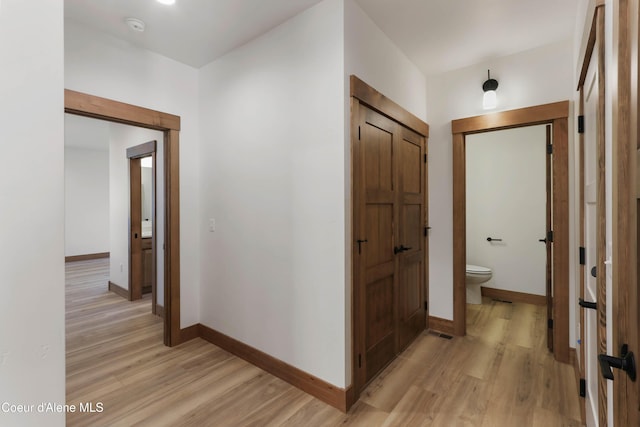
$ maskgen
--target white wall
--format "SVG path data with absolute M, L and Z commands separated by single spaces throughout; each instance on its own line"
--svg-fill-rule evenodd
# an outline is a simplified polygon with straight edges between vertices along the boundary
M 163 161 L 163 132 L 114 123 L 110 123 L 109 163 L 110 248 L 110 281 L 124 289 L 129 289 L 129 269 L 128 260 L 129 248 L 128 244 L 129 228 L 130 189 L 129 174 L 129 160 L 126 156 L 126 149 L 153 140 L 157 141 L 156 151 L 157 177 L 156 222 L 157 266 L 157 303 L 164 306 L 164 254 L 162 248 L 164 244 L 164 185 L 162 177 L 164 172 Z
M 424 121 L 427 112 L 426 91 L 426 79 L 422 72 L 398 48 L 379 28 L 354 0 L 345 0 L 345 59 L 346 93 L 349 94 L 349 76 L 353 74 Z
M 546 295 L 546 245 L 537 240 L 546 237 L 546 133 L 544 125 L 526 127 L 469 135 L 466 139 L 466 165 L 467 263 L 492 268 L 492 278 L 481 286 L 538 295 Z M 501 238 L 503 242 L 488 242 L 486 237 Z
M 93 150 L 71 147 L 65 147 L 64 153 L 65 171 L 65 256 L 82 255 L 109 252 L 109 155 L 108 150 Z
M 431 315 L 447 319 L 453 319 L 452 228 L 452 151 L 451 120 L 485 114 L 482 108 L 482 84 L 486 77 L 487 69 L 491 69 L 491 75 L 499 81 L 497 111 L 508 110 L 553 102 L 573 99 L 574 92 L 572 39 L 562 43 L 546 46 L 462 69 L 427 77 L 427 106 L 430 129 L 429 196 L 431 233 L 430 242 L 430 283 Z M 569 164 L 570 188 L 573 189 L 573 135 L 569 132 L 570 160 Z M 570 258 L 575 260 L 576 244 L 570 246 Z M 570 216 L 574 215 L 573 191 L 571 191 Z M 573 227 L 570 231 L 570 241 L 574 243 L 576 234 Z M 570 285 L 570 301 L 575 301 L 574 288 Z M 570 303 L 570 319 L 574 318 L 575 306 Z M 575 270 L 570 272 L 570 283 L 575 283 Z M 574 342 L 574 330 L 572 321 L 570 343 Z M 573 121 L 569 119 L 569 129 L 573 128 Z
M 65 403 L 64 280 L 64 158 L 63 99 L 63 51 L 62 2 L 5 0 L 0 5 L 0 110 L 0 144 L 2 151 L 0 158 L 0 311 L 0 402 L 35 404 L 42 402 Z M 64 414 L 20 414 L 0 412 L 0 424 L 20 426 L 64 426 Z
M 339 387 L 345 387 L 345 325 L 350 321 L 345 315 L 345 210 L 343 6 L 341 0 L 325 0 L 258 38 L 202 68 L 200 73 L 201 99 L 202 146 L 200 159 L 202 212 L 197 224 L 203 233 L 201 275 L 201 323 L 256 348 Z M 209 217 L 216 220 L 216 232 L 208 232 Z
M 139 48 L 71 21 L 65 21 L 65 57 L 64 84 L 66 88 L 149 108 L 181 116 L 180 148 L 180 227 L 181 263 L 180 267 L 181 283 L 181 328 L 199 322 L 199 269 L 200 255 L 198 250 L 200 241 L 198 186 L 198 164 L 196 160 L 199 156 L 198 71 L 191 67 Z

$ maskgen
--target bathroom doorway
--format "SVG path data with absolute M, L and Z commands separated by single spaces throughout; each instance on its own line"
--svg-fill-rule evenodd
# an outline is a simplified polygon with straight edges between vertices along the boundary
M 546 219 L 548 210 L 546 181 L 547 173 L 547 125 L 536 125 L 468 135 L 466 147 L 466 251 L 467 276 L 471 266 L 485 267 L 491 272 L 484 277 L 488 281 L 477 284 L 467 284 L 467 304 L 480 304 L 483 296 L 505 301 L 532 303 L 538 305 L 546 305 L 547 235 L 548 228 Z
M 452 121 L 453 147 L 453 226 L 454 258 L 453 272 L 454 288 L 454 334 L 462 335 L 466 334 L 466 288 L 465 277 L 467 260 L 466 223 L 466 139 L 470 134 L 541 124 L 551 124 L 553 143 L 552 149 L 551 174 L 553 182 L 552 191 L 552 232 L 552 274 L 553 286 L 550 293 L 553 299 L 551 317 L 548 321 L 548 326 L 551 332 L 555 359 L 562 362 L 569 363 L 569 231 L 568 134 L 569 101 L 554 103 L 457 120 Z
M 151 310 L 153 314 L 164 315 L 162 300 L 162 293 L 158 305 L 158 279 L 163 283 L 162 269 L 159 275 L 157 265 L 163 265 L 163 260 L 158 257 L 158 242 L 162 242 L 163 234 L 163 227 L 157 227 L 158 220 L 164 225 L 164 217 L 157 214 L 156 205 L 160 207 L 161 214 L 164 203 L 163 197 L 159 197 L 162 192 L 158 190 L 158 184 L 157 175 L 163 176 L 163 169 L 157 160 L 158 146 L 162 147 L 162 141 L 152 140 L 145 143 L 126 148 L 126 155 L 129 165 L 129 228 L 128 233 L 129 287 L 131 294 L 131 300 L 141 299 L 145 294 L 151 293 Z

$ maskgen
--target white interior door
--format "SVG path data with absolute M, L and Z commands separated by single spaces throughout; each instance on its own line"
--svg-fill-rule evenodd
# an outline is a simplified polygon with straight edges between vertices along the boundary
M 597 302 L 597 280 L 592 272 L 598 273 L 599 269 L 601 274 L 604 269 L 597 265 L 597 173 L 597 122 L 598 90 L 597 55 L 593 54 L 590 62 L 584 86 L 584 185 L 585 239 L 585 286 L 583 300 L 590 302 Z M 597 310 L 583 308 L 581 318 L 584 323 L 584 332 L 585 336 L 581 337 L 585 352 L 584 368 L 586 384 L 586 394 L 585 398 L 587 426 L 598 426 L 598 379 L 599 371 L 597 357 L 598 353 L 597 334 Z

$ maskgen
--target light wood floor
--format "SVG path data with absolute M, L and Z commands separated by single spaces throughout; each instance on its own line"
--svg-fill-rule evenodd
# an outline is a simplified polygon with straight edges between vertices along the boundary
M 582 426 L 573 367 L 556 363 L 545 349 L 545 308 L 524 304 L 509 304 L 486 300 L 482 306 L 468 306 L 468 336 L 449 340 L 425 332 L 371 384 L 348 414 L 344 414 L 263 371 L 200 339 L 196 339 L 171 349 L 162 345 L 162 321 L 150 313 L 150 299 L 132 303 L 107 291 L 108 259 L 67 263 L 66 319 L 67 365 L 67 404 L 103 403 L 102 413 L 69 413 L 67 419 L 68 426 L 306 426 L 484 426 L 489 427 Z

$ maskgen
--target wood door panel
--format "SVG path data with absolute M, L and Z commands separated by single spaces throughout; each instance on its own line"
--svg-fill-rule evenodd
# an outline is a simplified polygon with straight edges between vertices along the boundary
M 393 249 L 393 215 L 394 205 L 390 203 L 388 204 L 367 204 L 366 209 L 366 222 L 367 248 L 366 267 L 370 268 L 385 262 L 393 262 L 394 258 Z
M 367 351 L 377 344 L 383 339 L 394 332 L 394 314 L 393 305 L 388 302 L 393 302 L 394 288 L 394 276 L 391 275 L 380 280 L 374 282 L 367 285 L 366 296 L 368 303 L 366 312 L 366 316 L 368 328 L 366 336 L 366 345 Z
M 422 230 L 424 221 L 422 211 L 422 204 L 417 204 L 411 205 L 403 204 L 403 229 L 402 244 L 411 248 L 407 253 L 411 253 L 422 249 L 422 242 L 424 241 L 424 237 L 420 230 Z
M 393 162 L 393 134 L 387 130 L 379 128 L 368 123 L 364 128 L 365 142 L 364 147 L 365 182 L 366 182 L 365 190 L 394 191 Z
M 394 343 L 395 345 L 394 296 L 394 276 L 390 275 L 380 280 L 374 282 L 367 285 L 366 292 L 366 299 L 367 303 L 366 312 L 366 322 L 367 326 L 365 346 L 366 352 L 366 359 L 365 363 L 367 372 L 366 377 L 367 381 L 380 370 L 392 359 L 395 354 Z
M 422 153 L 422 147 L 404 139 L 401 144 L 402 148 L 402 161 L 403 193 L 409 193 L 420 194 L 422 191 L 423 185 L 422 164 L 423 166 Z
M 421 281 L 422 269 L 422 263 L 419 257 L 413 257 L 418 259 L 413 262 L 405 262 L 406 266 L 403 272 L 403 279 L 402 277 L 405 292 L 401 314 L 404 319 L 408 319 L 422 308 L 420 301 L 422 292 L 421 291 L 422 279 Z

